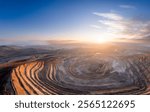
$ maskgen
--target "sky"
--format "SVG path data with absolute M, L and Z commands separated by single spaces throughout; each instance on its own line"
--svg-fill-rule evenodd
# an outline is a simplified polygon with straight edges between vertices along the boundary
M 150 38 L 150 12 L 149 14 L 150 6 L 150 0 L 0 0 L 0 40 L 11 40 L 15 39 L 20 40 L 28 40 L 32 39 L 37 40 L 51 40 L 59 39 L 76 40 L 99 41 L 113 40 L 119 38 L 135 39 L 146 38 Z

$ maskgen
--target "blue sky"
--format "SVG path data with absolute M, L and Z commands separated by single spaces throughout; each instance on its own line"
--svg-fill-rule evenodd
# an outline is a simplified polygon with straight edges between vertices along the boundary
M 0 39 L 48 39 L 73 39 L 94 40 L 98 40 L 118 38 L 142 38 L 150 35 L 149 28 L 150 30 L 150 15 L 149 11 L 150 9 L 149 4 L 150 6 L 150 0 L 0 0 Z M 138 33 L 135 35 L 136 31 Z

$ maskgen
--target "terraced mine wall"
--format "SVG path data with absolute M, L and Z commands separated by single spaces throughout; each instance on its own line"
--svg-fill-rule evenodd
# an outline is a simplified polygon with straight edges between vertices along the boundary
M 129 57 L 119 59 L 115 57 L 117 59 L 110 57 L 106 60 L 102 59 L 102 60 L 96 56 L 90 57 L 92 56 L 72 56 L 74 57 L 60 58 L 53 58 L 51 57 L 21 64 L 14 67 L 8 67 L 1 70 L 1 84 L 0 88 L 2 89 L 1 94 L 42 94 L 40 95 L 49 94 L 149 94 L 149 85 L 150 73 L 149 60 L 149 56 L 141 57 Z M 9 84 L 9 87 L 5 86 Z
M 98 53 L 94 51 L 90 52 L 80 50 L 77 52 L 69 50 L 65 51 L 61 50 L 57 50 L 56 52 L 50 53 L 33 54 L 28 57 L 21 56 L 17 59 L 8 61 L 0 64 L 0 94 L 5 94 L 28 95 L 47 95 L 62 94 L 60 95 L 67 94 L 150 94 L 150 53 L 145 53 L 130 55 L 122 55 L 115 53 Z

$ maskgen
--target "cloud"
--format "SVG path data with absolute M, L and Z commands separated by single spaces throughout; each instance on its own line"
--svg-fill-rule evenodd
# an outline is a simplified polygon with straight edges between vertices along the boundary
M 129 20 L 128 19 L 127 24 L 123 25 L 127 28 L 121 33 L 126 34 L 134 36 L 132 37 L 136 39 L 144 38 L 150 35 L 150 21 L 146 21 L 136 20 Z
M 103 13 L 93 12 L 93 14 L 98 16 L 103 17 L 109 19 L 117 20 L 121 20 L 123 18 L 119 15 L 114 13 Z
M 135 6 L 129 5 L 121 5 L 118 7 L 129 9 L 135 9 Z
M 101 27 L 97 25 L 91 25 L 89 26 L 97 29 L 100 29 Z
M 102 17 L 101 19 L 100 17 L 97 23 L 97 24 L 90 26 L 97 29 L 100 29 L 101 27 L 101 30 L 99 30 L 99 33 L 105 35 L 111 34 L 112 37 L 110 38 L 119 38 L 136 39 L 145 38 L 150 37 L 150 20 L 148 21 L 144 21 L 136 19 L 130 19 L 116 13 L 102 13 L 94 12 L 93 14 L 97 16 Z

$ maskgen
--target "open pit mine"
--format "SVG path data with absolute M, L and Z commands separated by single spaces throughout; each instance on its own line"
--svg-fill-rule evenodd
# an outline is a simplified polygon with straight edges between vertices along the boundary
M 121 47 L 116 46 L 102 47 L 97 46 L 92 48 L 88 47 L 73 47 L 69 49 L 65 47 L 60 49 L 61 48 L 47 47 L 31 47 L 5 46 L 1 46 L 0 57 L 0 94 L 4 94 L 11 95 L 15 94 L 18 95 L 52 95 L 59 94 L 61 95 L 88 94 L 116 94 L 150 94 L 150 53 L 148 48 L 143 48 L 138 49 L 137 47 L 132 49 Z

